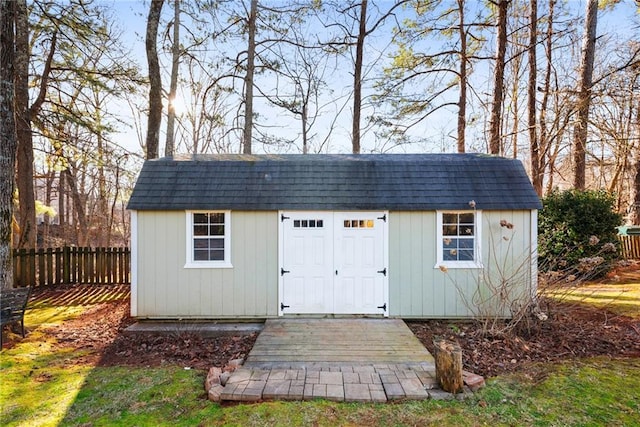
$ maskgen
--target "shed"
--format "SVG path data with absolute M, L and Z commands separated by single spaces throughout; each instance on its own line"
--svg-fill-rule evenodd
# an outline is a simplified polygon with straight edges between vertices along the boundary
M 509 317 L 513 306 L 536 290 L 537 211 L 542 206 L 520 161 L 481 154 L 260 155 L 227 155 L 184 155 L 145 161 L 130 199 L 132 266 L 131 313 L 138 318 L 250 319 L 286 316 L 322 316 L 357 315 L 411 318 L 462 318 L 490 314 Z

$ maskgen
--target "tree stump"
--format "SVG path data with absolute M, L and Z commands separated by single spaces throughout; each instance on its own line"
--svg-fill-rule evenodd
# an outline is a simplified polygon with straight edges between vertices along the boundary
M 435 351 L 435 355 L 436 379 L 443 390 L 452 393 L 459 393 L 463 391 L 462 358 L 462 350 L 458 344 L 444 340 L 434 341 Z

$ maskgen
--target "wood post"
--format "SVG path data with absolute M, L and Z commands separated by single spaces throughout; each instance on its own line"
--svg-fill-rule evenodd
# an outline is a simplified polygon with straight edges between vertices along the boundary
M 434 340 L 435 353 L 436 379 L 444 391 L 451 393 L 459 393 L 463 391 L 462 358 L 462 350 L 458 344 L 450 341 L 442 340 Z

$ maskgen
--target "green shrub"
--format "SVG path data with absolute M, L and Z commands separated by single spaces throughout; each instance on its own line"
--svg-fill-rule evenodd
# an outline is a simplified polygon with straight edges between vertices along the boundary
M 543 199 L 543 208 L 539 216 L 539 239 L 538 246 L 540 271 L 563 271 L 569 274 L 581 273 L 589 277 L 602 276 L 610 270 L 612 263 L 617 257 L 618 240 L 616 227 L 622 224 L 622 216 L 614 211 L 615 199 L 613 195 L 604 191 L 587 191 L 570 190 L 561 192 L 557 190 Z

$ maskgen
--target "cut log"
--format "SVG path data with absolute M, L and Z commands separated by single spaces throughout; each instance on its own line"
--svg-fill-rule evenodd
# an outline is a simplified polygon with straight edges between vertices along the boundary
M 443 390 L 452 393 L 459 393 L 463 391 L 462 358 L 462 351 L 459 345 L 456 343 L 444 340 L 434 341 L 435 352 L 436 378 L 438 382 Z

